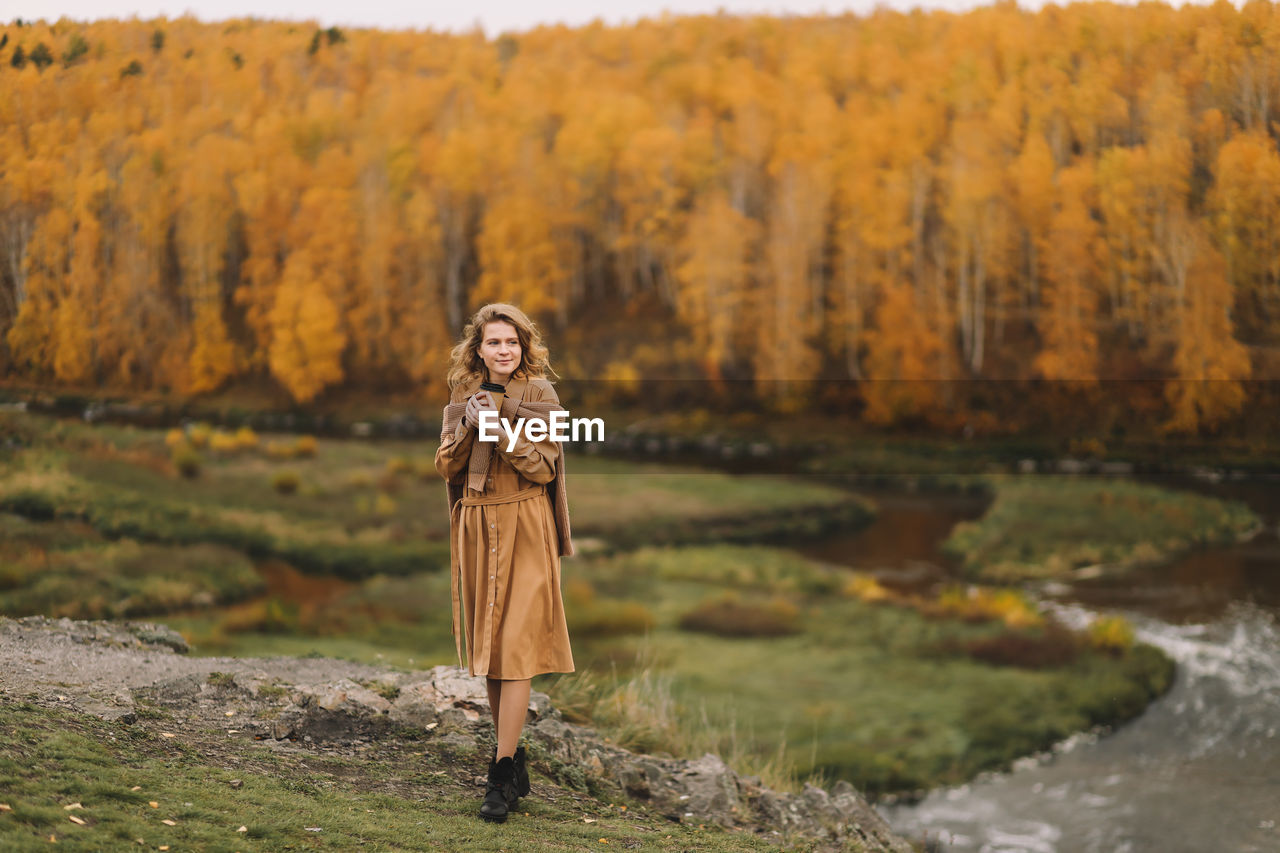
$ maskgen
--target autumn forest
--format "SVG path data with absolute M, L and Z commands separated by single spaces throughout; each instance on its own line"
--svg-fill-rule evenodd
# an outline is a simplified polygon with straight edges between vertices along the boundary
M 860 416 L 880 425 L 962 405 L 949 380 L 1049 380 L 1086 399 L 1128 394 L 1126 380 L 1155 381 L 1165 429 L 1209 432 L 1237 418 L 1263 380 L 1280 380 L 1280 7 L 1256 0 L 1242 6 L 1080 3 L 1031 12 L 1005 2 L 963 14 L 880 11 L 859 17 L 673 17 L 625 26 L 552 27 L 495 37 L 348 29 L 248 20 L 204 24 L 192 19 L 0 24 L 0 373 L 30 383 L 202 395 L 245 381 L 269 382 L 298 404 L 353 384 L 443 395 L 444 360 L 469 310 L 494 299 L 519 303 L 548 331 L 559 372 L 612 380 L 663 375 L 752 382 L 761 396 L 784 380 L 858 380 Z M 604 364 L 561 342 L 607 315 L 649 319 L 668 333 L 631 340 L 621 322 Z

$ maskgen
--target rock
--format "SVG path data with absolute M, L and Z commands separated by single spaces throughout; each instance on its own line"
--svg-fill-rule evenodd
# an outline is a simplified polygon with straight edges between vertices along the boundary
M 444 735 L 439 739 L 440 744 L 456 752 L 465 753 L 469 753 L 474 752 L 477 748 L 476 740 L 472 737 L 460 733 L 452 732 Z
M 199 695 L 207 685 L 205 677 L 196 673 L 188 674 L 158 682 L 148 687 L 138 688 L 133 691 L 135 698 L 146 699 L 167 705 L 179 705 L 188 704 Z
M 439 723 L 442 709 L 437 706 L 437 699 L 439 695 L 432 682 L 421 682 L 401 687 L 399 694 L 392 704 L 391 711 L 392 720 L 406 724 L 425 728 L 433 723 Z
M 129 631 L 143 644 L 167 648 L 179 654 L 188 654 L 189 646 L 181 634 L 165 625 L 149 623 L 127 623 Z
M 298 693 L 305 699 L 309 696 L 309 704 L 327 711 L 343 711 L 354 716 L 368 716 L 389 713 L 392 704 L 380 695 L 348 679 L 342 679 L 336 682 L 312 686 L 303 685 L 297 688 Z
M 734 813 L 740 811 L 741 805 L 738 795 L 738 787 L 735 773 L 716 755 L 709 753 L 688 764 L 674 775 L 674 782 L 682 791 L 681 800 L 687 810 L 708 820 L 726 826 L 732 826 L 736 821 Z

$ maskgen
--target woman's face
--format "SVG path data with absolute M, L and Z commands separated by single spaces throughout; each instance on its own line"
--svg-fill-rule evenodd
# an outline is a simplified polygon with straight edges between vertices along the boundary
M 489 381 L 505 384 L 513 371 L 517 368 L 521 361 L 522 350 L 516 329 L 511 324 L 504 321 L 493 321 L 485 324 L 478 352 L 489 371 Z

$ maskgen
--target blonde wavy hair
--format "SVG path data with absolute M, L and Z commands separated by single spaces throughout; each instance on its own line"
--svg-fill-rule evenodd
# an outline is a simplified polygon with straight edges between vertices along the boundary
M 465 325 L 461 339 L 451 350 L 447 381 L 450 391 L 470 381 L 483 380 L 486 375 L 485 365 L 478 352 L 486 323 L 507 322 L 515 328 L 521 346 L 521 359 L 511 376 L 526 378 L 545 378 L 558 376 L 550 366 L 548 348 L 543 344 L 541 332 L 525 313 L 515 306 L 507 303 L 491 303 L 480 308 Z

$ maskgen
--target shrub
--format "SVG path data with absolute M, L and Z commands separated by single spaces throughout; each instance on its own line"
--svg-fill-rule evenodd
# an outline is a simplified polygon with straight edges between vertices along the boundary
M 1043 624 L 1043 618 L 1032 601 L 1021 591 L 1013 589 L 994 589 L 969 585 L 953 585 L 944 589 L 939 595 L 937 601 L 924 607 L 924 612 L 929 615 L 959 618 L 967 622 L 1001 621 L 1011 628 L 1024 628 Z
M 179 445 L 187 443 L 186 434 L 182 429 L 175 428 L 169 430 L 166 434 L 165 439 L 165 443 L 171 450 Z
M 298 436 L 294 443 L 294 452 L 297 457 L 310 458 L 316 456 L 318 444 L 315 437 L 308 435 Z
M 348 487 L 352 489 L 367 489 L 373 486 L 373 478 L 369 472 L 362 470 L 356 470 L 348 473 L 345 479 Z
M 376 497 L 373 504 L 373 514 L 384 517 L 391 516 L 397 511 L 398 505 L 394 498 L 389 495 L 380 492 Z
M 1080 649 L 1077 636 L 1062 626 L 1050 623 L 1042 631 L 1030 632 L 1007 630 L 993 636 L 972 640 L 965 644 L 965 650 L 969 656 L 990 664 L 1035 669 L 1059 667 L 1069 664 L 1077 657 Z
M 218 627 L 221 633 L 232 633 L 256 631 L 266 633 L 295 633 L 299 626 L 299 610 L 297 604 L 275 597 L 259 599 L 226 610 Z
M 405 474 L 413 472 L 413 464 L 407 457 L 394 457 L 387 460 L 385 466 L 386 473 L 393 475 Z
M 271 478 L 271 484 L 273 489 L 277 492 L 283 495 L 291 495 L 297 492 L 300 484 L 300 475 L 295 471 L 287 469 L 275 472 Z
M 844 595 L 868 603 L 888 600 L 893 597 L 891 592 L 887 589 L 874 577 L 861 573 L 854 573 L 842 590 Z
M 249 450 L 257 448 L 259 444 L 259 438 L 256 433 L 252 428 L 246 426 L 238 429 L 234 435 L 236 441 L 241 449 Z
M 213 451 L 221 453 L 235 453 L 241 449 L 241 445 L 234 435 L 221 431 L 214 431 L 209 438 L 209 448 Z
M 657 621 L 649 608 L 642 603 L 612 599 L 597 599 L 594 588 L 588 581 L 574 580 L 564 586 L 566 616 L 571 633 L 576 636 L 615 636 L 627 634 L 643 633 L 653 628 Z
M 1091 623 L 1087 630 L 1087 634 L 1090 644 L 1096 649 L 1113 654 L 1123 654 L 1133 647 L 1134 639 L 1134 632 L 1130 623 L 1123 616 L 1100 616 Z
M 172 464 L 183 477 L 194 478 L 200 474 L 202 460 L 198 452 L 189 443 L 174 447 L 171 458 Z
M 265 450 L 268 456 L 275 459 L 288 459 L 293 458 L 296 454 L 295 447 L 292 443 L 277 441 L 271 441 L 266 444 Z
M 186 437 L 189 444 L 198 449 L 206 447 L 212 434 L 212 431 L 208 424 L 198 423 L 189 427 L 186 432 Z
M 679 626 L 686 630 L 699 631 L 732 637 L 751 637 L 778 636 L 797 633 L 799 629 L 796 623 L 800 611 L 795 605 L 785 599 L 775 598 L 765 603 L 740 602 L 736 597 L 727 596 L 722 598 L 704 601 L 680 618 Z

